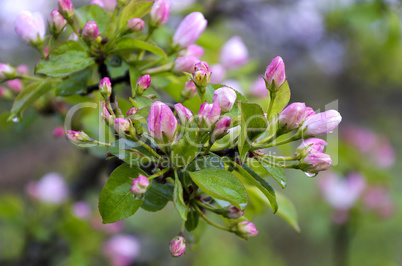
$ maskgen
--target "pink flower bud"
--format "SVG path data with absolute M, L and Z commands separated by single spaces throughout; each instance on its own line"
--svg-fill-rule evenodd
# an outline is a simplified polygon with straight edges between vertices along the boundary
M 226 135 L 231 124 L 231 117 L 221 117 L 223 118 L 219 119 L 215 126 L 211 136 L 211 139 L 213 142 L 221 138 Z
M 242 66 L 247 63 L 249 59 L 248 56 L 248 51 L 242 40 L 240 36 L 234 36 L 226 42 L 223 46 L 221 50 L 220 57 L 220 63 L 227 69 L 234 69 Z
M 150 22 L 152 26 L 158 27 L 166 24 L 168 19 L 169 19 L 170 13 L 170 5 L 168 1 L 162 0 L 156 0 L 152 7 L 151 11 L 150 12 Z
M 127 24 L 127 28 L 132 32 L 142 31 L 144 26 L 144 21 L 140 18 L 133 18 L 129 20 L 128 20 Z
M 194 56 L 199 59 L 204 55 L 204 48 L 200 46 L 195 44 L 190 44 L 186 49 L 179 52 L 179 56 L 182 57 L 190 56 Z
M 177 236 L 171 240 L 169 247 L 170 252 L 173 257 L 178 257 L 182 255 L 185 251 L 186 247 L 186 242 L 183 236 Z
M 21 91 L 23 87 L 22 81 L 19 79 L 12 79 L 14 80 L 10 80 L 6 82 L 6 84 L 8 87 L 16 92 L 21 92 Z
M 193 12 L 185 17 L 179 25 L 173 37 L 173 44 L 178 46 L 182 48 L 188 47 L 189 45 L 194 43 L 200 36 L 207 26 L 207 22 L 204 17 L 200 12 Z
M 114 115 L 111 114 L 111 111 L 110 111 L 106 102 L 101 102 L 102 111 L 101 112 L 101 117 L 104 122 L 108 125 L 110 126 L 114 124 L 115 119 Z
M 136 87 L 136 91 L 138 95 L 141 95 L 150 87 L 151 79 L 150 75 L 145 75 L 141 77 L 140 77 L 137 82 Z
M 236 100 L 237 96 L 234 90 L 230 88 L 226 87 L 221 87 L 214 92 L 214 96 L 213 101 L 214 103 L 218 104 L 223 114 L 224 113 L 229 112 L 232 108 Z
M 281 57 L 277 56 L 278 57 L 274 58 L 268 66 L 265 73 L 265 79 L 268 86 L 272 87 L 272 89 L 277 90 L 284 82 L 286 78 L 285 71 L 285 66 L 283 61 Z
M 119 135 L 129 134 L 130 133 L 130 129 L 131 125 L 129 121 L 123 118 L 116 118 L 114 121 L 114 128 Z
M 236 234 L 242 238 L 247 239 L 251 237 L 256 236 L 258 233 L 255 226 L 252 222 L 246 221 L 242 221 L 237 224 L 237 229 Z
M 189 124 L 193 122 L 193 114 L 189 109 L 185 107 L 180 103 L 174 105 L 176 111 L 179 118 L 180 123 L 184 126 Z
M 91 5 L 97 5 L 101 7 L 102 8 L 104 8 L 104 2 L 103 4 L 102 0 L 93 0 L 88 4 Z
M 32 13 L 28 11 L 22 11 L 17 17 L 15 21 L 14 26 L 15 30 L 19 37 L 30 43 L 42 42 L 45 36 L 46 29 L 44 19 L 40 13 L 36 12 Z
M 10 65 L 2 63 L 0 63 L 0 81 L 7 79 L 11 78 L 10 77 L 15 75 L 15 71 Z
M 330 156 L 324 153 L 320 152 L 310 152 L 312 153 L 308 153 L 305 157 L 300 160 L 300 162 L 299 166 L 301 170 L 314 176 L 314 174 L 317 174 L 318 172 L 327 170 L 330 168 L 332 161 Z
M 390 191 L 388 191 L 385 187 L 377 186 L 372 186 L 374 187 L 369 187 L 364 194 L 363 201 L 365 209 L 374 211 L 378 214 L 383 217 L 387 217 L 391 215 L 394 209 L 390 195 Z
M 211 73 L 210 82 L 214 84 L 221 84 L 224 80 L 226 76 L 226 69 L 220 64 L 215 64 L 210 67 L 211 71 Z
M 115 10 L 115 9 L 117 5 L 117 0 L 102 0 L 105 10 L 111 11 Z
M 179 73 L 184 72 L 193 73 L 194 71 L 194 67 L 196 63 L 200 62 L 200 61 L 197 57 L 193 56 L 188 56 L 184 57 L 180 57 L 175 60 L 174 71 Z
M 304 121 L 305 121 L 306 117 L 309 113 L 309 111 L 306 107 L 305 103 L 301 103 L 297 102 L 291 104 L 284 109 L 279 116 L 279 128 L 285 132 L 288 132 L 293 130 L 299 128 Z
M 146 191 L 150 183 L 147 177 L 143 176 L 144 175 L 139 175 L 138 177 L 133 180 L 132 185 L 130 189 L 130 192 L 134 195 L 144 194 Z
M 52 33 L 57 34 L 61 33 L 64 28 L 67 24 L 67 22 L 57 9 L 55 9 L 51 11 L 50 18 L 50 26 L 49 24 Z
M 103 252 L 110 261 L 109 265 L 118 266 L 127 266 L 131 265 L 140 254 L 140 244 L 138 240 L 134 237 L 129 235 L 124 235 L 115 235 L 108 240 L 103 246 Z
M 70 0 L 58 0 L 58 10 L 62 16 L 66 19 L 71 19 L 74 13 L 73 6 L 73 5 Z
M 306 119 L 311 116 L 314 115 L 315 115 L 315 114 L 314 110 L 310 107 L 306 107 L 305 115 L 305 119 Z
M 224 217 L 231 219 L 237 219 L 243 216 L 244 215 L 244 211 L 239 210 L 238 208 L 232 205 L 227 208 L 227 211 L 224 215 Z
M 49 173 L 44 176 L 37 182 L 30 184 L 28 189 L 31 196 L 40 201 L 44 203 L 53 204 L 61 204 L 67 199 L 68 195 L 68 187 L 64 179 L 60 174 L 56 173 Z
M 82 36 L 84 40 L 89 41 L 94 41 L 100 34 L 97 25 L 95 21 L 90 21 L 86 23 L 82 30 Z
M 138 111 L 138 109 L 134 107 L 130 108 L 127 112 L 127 117 L 131 119 L 133 119 L 135 115 Z
M 29 71 L 29 69 L 28 65 L 24 64 L 20 64 L 22 65 L 19 65 L 16 69 L 17 74 L 22 75 L 28 75 Z
M 328 111 L 309 116 L 304 122 L 301 128 L 304 132 L 304 137 L 311 136 L 318 136 L 330 133 L 338 126 L 342 119 L 341 115 L 335 110 L 328 110 Z
M 197 94 L 197 90 L 195 85 L 193 81 L 189 81 L 187 82 L 186 82 L 182 91 L 181 92 L 181 97 L 183 97 L 185 99 L 189 99 L 193 97 Z
M 327 146 L 328 145 L 326 141 L 318 138 L 311 138 L 302 142 L 300 146 L 296 149 L 297 153 L 304 155 L 306 155 L 311 152 L 323 152 L 326 145 Z
M 196 85 L 203 87 L 207 86 L 210 81 L 211 72 L 207 63 L 203 61 L 197 62 L 194 66 L 193 80 Z
M 78 142 L 88 142 L 92 140 L 87 134 L 82 131 L 78 131 L 68 130 L 68 132 L 67 137 L 71 140 L 69 141 Z
M 265 80 L 262 78 L 260 77 L 256 79 L 256 80 L 251 87 L 250 92 L 250 93 L 253 97 L 262 98 L 269 96 L 269 92 L 266 87 Z
M 58 138 L 62 137 L 66 134 L 65 133 L 64 127 L 60 126 L 55 128 L 52 131 L 52 133 L 53 137 Z
M 161 143 L 172 142 L 174 139 L 177 127 L 177 121 L 173 113 L 169 107 L 160 101 L 157 101 L 152 104 L 148 118 L 148 129 L 150 134 L 157 142 Z
M 219 105 L 215 103 L 211 104 L 210 104 L 206 102 L 201 105 L 198 115 L 198 118 L 200 126 L 207 127 L 211 127 L 219 120 L 221 113 L 221 111 Z
M 102 96 L 106 99 L 108 99 L 110 96 L 112 92 L 112 85 L 110 79 L 107 77 L 106 77 L 102 79 L 99 84 L 99 90 Z
M 366 186 L 366 182 L 363 176 L 356 173 L 352 173 L 346 177 L 339 177 L 334 173 L 330 172 L 319 178 L 319 187 L 321 191 L 323 198 L 333 207 L 338 210 L 348 210 L 353 207 L 359 198 L 362 194 Z

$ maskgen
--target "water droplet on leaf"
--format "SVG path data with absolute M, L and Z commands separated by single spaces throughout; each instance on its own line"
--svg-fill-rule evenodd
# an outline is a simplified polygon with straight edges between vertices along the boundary
M 16 116 L 17 117 L 12 118 L 12 122 L 16 123 L 20 122 L 20 118 Z

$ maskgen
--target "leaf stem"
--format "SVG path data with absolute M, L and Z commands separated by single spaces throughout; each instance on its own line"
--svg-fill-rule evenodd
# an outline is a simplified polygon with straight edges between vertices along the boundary
M 196 210 L 203 219 L 209 224 L 219 229 L 224 230 L 230 232 L 234 232 L 231 228 L 225 227 L 214 222 L 205 216 L 202 212 L 198 207 L 199 206 L 193 205 L 195 210 Z
M 150 177 L 147 178 L 150 180 L 151 180 L 164 174 L 171 169 L 168 168 L 166 168 L 164 169 L 159 172 L 155 173 L 155 174 L 150 176 Z

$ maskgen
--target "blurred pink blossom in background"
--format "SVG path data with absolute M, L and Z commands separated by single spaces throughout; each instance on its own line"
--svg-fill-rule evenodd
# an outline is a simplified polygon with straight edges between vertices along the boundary
M 140 253 L 140 245 L 138 241 L 135 237 L 129 235 L 125 235 L 121 234 L 122 235 L 116 235 L 111 238 L 105 242 L 103 247 L 103 251 L 106 256 L 110 261 L 112 266 L 126 266 L 130 265 L 136 259 Z

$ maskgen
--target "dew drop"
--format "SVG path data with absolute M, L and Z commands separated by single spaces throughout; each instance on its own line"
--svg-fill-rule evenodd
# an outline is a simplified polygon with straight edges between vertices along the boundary
M 13 119 L 12 117 L 12 122 L 16 123 L 20 122 L 20 118 L 18 117 L 14 117 Z
M 333 133 L 333 131 L 329 131 L 328 133 Z
M 305 172 L 306 176 L 310 177 L 314 177 L 318 174 L 317 173 L 313 173 Z

